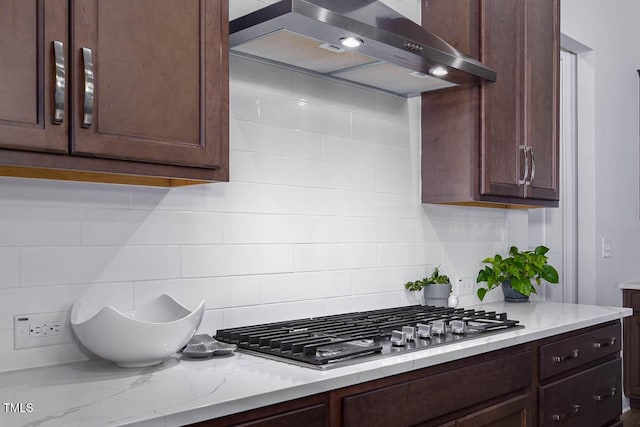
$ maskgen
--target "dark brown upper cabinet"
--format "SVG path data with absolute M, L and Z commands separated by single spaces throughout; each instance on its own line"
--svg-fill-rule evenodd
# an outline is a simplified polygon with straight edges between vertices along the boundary
M 0 0 L 0 83 L 0 147 L 16 149 L 64 153 L 68 152 L 68 109 L 63 101 L 66 95 L 63 68 L 56 70 L 55 61 L 63 61 L 67 54 L 67 0 L 32 1 L 16 0 Z M 57 99 L 58 109 L 54 106 Z
M 0 0 L 0 37 L 10 42 L 0 44 L 0 54 L 11 59 L 0 64 L 0 175 L 168 186 L 228 180 L 228 2 L 215 0 L 183 0 L 178 8 L 172 0 Z
M 479 206 L 524 208 L 559 205 L 559 0 L 429 0 L 423 3 L 423 25 L 451 42 L 456 48 L 479 59 L 497 72 L 497 82 L 473 87 L 460 87 L 422 95 L 422 202 Z

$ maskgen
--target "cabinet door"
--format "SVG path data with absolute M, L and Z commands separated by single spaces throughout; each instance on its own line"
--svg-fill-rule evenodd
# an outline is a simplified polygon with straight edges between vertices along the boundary
M 524 427 L 532 425 L 531 416 L 531 403 L 530 394 L 512 399 L 497 404 L 485 409 L 469 415 L 457 421 L 456 427 Z
M 523 48 L 524 0 L 488 0 L 482 2 L 482 62 L 497 72 L 497 79 L 495 83 L 483 85 L 482 93 L 483 113 L 483 123 L 481 157 L 481 195 L 524 197 L 524 185 L 518 184 L 525 172 L 524 164 L 523 133 L 523 70 L 524 52 Z
M 39 151 L 64 152 L 68 151 L 68 117 L 66 105 L 66 91 L 63 86 L 65 78 L 60 74 L 64 68 L 56 70 L 53 41 L 62 42 L 63 60 L 66 56 L 67 26 L 67 0 L 0 0 L 0 147 Z M 60 114 L 61 124 L 53 124 L 55 109 L 56 72 L 58 72 L 59 92 L 57 98 L 63 110 Z
M 623 320 L 624 345 L 623 350 L 624 374 L 624 392 L 630 399 L 630 406 L 633 408 L 640 408 L 640 309 L 640 291 L 625 289 L 623 292 L 623 306 L 633 308 L 634 315 Z
M 72 153 L 82 155 L 210 168 L 217 168 L 227 163 L 228 62 L 227 58 L 228 2 L 215 0 L 183 0 L 178 3 L 172 0 L 72 0 L 72 40 L 73 78 L 75 90 Z
M 559 200 L 559 45 L 559 0 L 527 0 L 526 18 L 527 22 L 526 44 L 525 99 L 525 142 L 530 152 L 530 172 L 531 184 L 527 188 L 527 197 L 550 200 Z

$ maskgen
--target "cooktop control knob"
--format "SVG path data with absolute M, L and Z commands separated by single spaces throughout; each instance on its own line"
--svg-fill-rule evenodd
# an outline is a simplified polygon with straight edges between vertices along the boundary
M 432 336 L 432 325 L 428 324 L 424 324 L 418 323 L 417 326 L 417 334 L 418 338 L 425 339 L 431 338 Z
M 450 324 L 451 325 L 451 329 L 453 334 L 465 334 L 466 332 L 466 324 L 464 321 L 458 320 L 452 320 Z
M 404 332 L 398 331 L 393 331 L 391 335 L 391 339 L 390 340 L 393 346 L 400 347 L 402 347 L 406 345 L 406 336 Z
M 445 335 L 446 333 L 446 325 L 445 321 L 439 320 L 432 322 L 432 334 L 435 335 Z
M 411 326 L 403 326 L 402 331 L 405 335 L 407 341 L 415 341 L 416 337 L 416 328 Z

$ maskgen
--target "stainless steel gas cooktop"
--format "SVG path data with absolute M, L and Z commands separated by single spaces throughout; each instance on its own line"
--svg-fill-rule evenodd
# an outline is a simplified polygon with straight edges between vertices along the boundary
M 296 320 L 218 330 L 215 336 L 217 340 L 238 345 L 238 350 L 286 362 L 317 369 L 326 369 L 370 360 L 374 358 L 396 355 L 503 332 L 522 327 L 517 320 L 508 319 L 506 313 L 461 308 L 457 309 L 418 305 Z

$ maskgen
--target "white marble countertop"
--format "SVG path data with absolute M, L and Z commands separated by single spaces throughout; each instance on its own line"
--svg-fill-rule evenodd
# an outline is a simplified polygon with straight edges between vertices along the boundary
M 390 357 L 325 371 L 319 371 L 239 353 L 225 357 L 195 361 L 173 358 L 158 367 L 135 369 L 121 369 L 108 362 L 97 360 L 17 371 L 0 374 L 0 403 L 23 403 L 24 413 L 6 413 L 4 407 L 0 405 L 0 425 L 4 427 L 131 425 L 142 426 L 179 426 L 314 394 L 519 344 L 625 317 L 632 314 L 632 309 L 551 303 L 493 303 L 483 305 L 484 309 L 508 313 L 509 317 L 520 321 L 525 328 L 403 355 Z M 32 412 L 28 412 L 26 403 L 32 403 Z

